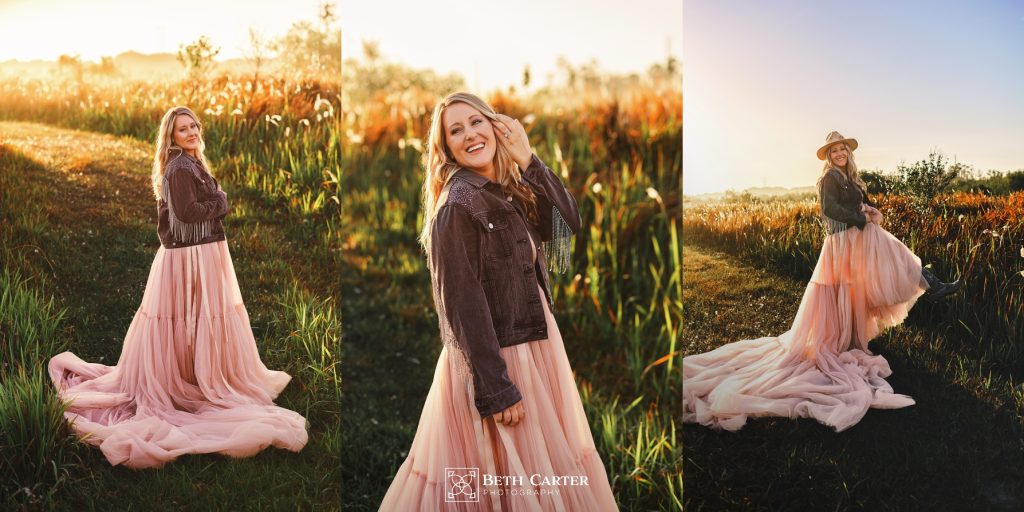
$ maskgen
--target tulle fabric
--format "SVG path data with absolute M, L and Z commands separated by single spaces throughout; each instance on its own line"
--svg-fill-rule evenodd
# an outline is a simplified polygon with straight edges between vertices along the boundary
M 399 469 L 380 507 L 384 512 L 425 511 L 601 511 L 617 510 L 603 464 L 596 450 L 557 325 L 545 301 L 544 307 L 549 339 L 524 343 L 500 349 L 511 379 L 523 396 L 525 419 L 513 428 L 497 423 L 490 417 L 481 419 L 474 405 L 472 379 L 459 368 L 458 355 L 444 348 L 440 356 L 409 454 Z M 479 485 L 478 502 L 446 502 L 446 468 L 478 468 L 480 484 L 484 474 L 504 476 L 523 476 L 522 486 L 510 481 L 508 485 Z M 533 486 L 529 478 L 535 476 L 571 475 L 586 477 L 587 485 Z
M 921 277 L 921 261 L 904 244 L 876 224 L 868 223 L 863 230 L 852 228 L 826 237 L 817 263 L 790 330 L 780 336 L 735 342 L 706 353 L 684 357 L 684 421 L 733 431 L 741 428 L 751 416 L 809 417 L 840 431 L 855 425 L 870 408 L 899 408 L 915 404 L 910 397 L 896 393 L 884 379 L 893 373 L 884 357 L 870 353 L 868 343 L 886 328 L 902 322 L 917 299 L 928 287 Z
M 233 457 L 252 456 L 270 445 L 299 452 L 308 440 L 304 418 L 296 412 L 273 405 L 273 401 L 291 379 L 285 372 L 268 370 L 261 361 L 243 303 L 226 241 L 175 249 L 159 248 L 152 266 L 140 308 L 131 322 L 116 366 L 85 362 L 69 351 L 51 358 L 48 371 L 62 399 L 70 404 L 66 416 L 76 434 L 86 442 L 98 446 L 111 464 L 139 468 L 157 467 L 185 453 L 219 453 Z

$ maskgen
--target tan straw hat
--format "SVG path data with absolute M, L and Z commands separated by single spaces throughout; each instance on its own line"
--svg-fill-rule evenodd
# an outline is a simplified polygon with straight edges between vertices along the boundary
M 840 143 L 845 143 L 851 151 L 857 149 L 858 145 L 856 139 L 848 138 L 844 138 L 838 131 L 832 131 L 826 138 L 825 144 L 817 150 L 817 156 L 819 160 L 825 160 L 826 153 L 831 146 Z

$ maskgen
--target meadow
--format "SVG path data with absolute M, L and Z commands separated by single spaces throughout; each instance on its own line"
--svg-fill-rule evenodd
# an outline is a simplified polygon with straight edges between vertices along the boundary
M 894 411 L 871 410 L 856 427 L 839 434 L 808 420 L 756 419 L 738 433 L 724 433 L 693 425 L 684 428 L 687 510 L 743 507 L 752 510 L 803 509 L 858 510 L 946 509 L 951 510 L 1018 510 L 1024 501 L 1024 333 L 1024 247 L 1024 192 L 997 196 L 967 193 L 941 194 L 923 207 L 902 194 L 873 196 L 885 218 L 882 225 L 915 252 L 939 277 L 964 279 L 964 286 L 957 295 L 940 303 L 918 302 L 905 323 L 872 341 L 872 350 L 885 356 L 895 373 L 888 379 L 897 392 L 912 395 L 918 404 Z M 685 327 L 681 347 L 685 354 L 704 352 L 731 341 L 781 334 L 788 329 L 824 238 L 815 199 L 764 200 L 686 205 L 684 216 Z
M 497 92 L 486 97 L 497 110 L 524 121 L 536 154 L 562 178 L 580 205 L 584 227 L 575 237 L 570 271 L 553 275 L 554 310 L 598 448 L 622 510 L 679 510 L 682 506 L 682 440 L 677 423 L 681 406 L 679 352 L 682 313 L 679 215 L 681 211 L 681 98 L 678 89 L 638 86 L 622 93 L 596 90 L 578 94 L 563 90 L 543 96 Z M 343 145 L 342 211 L 345 348 L 343 410 L 345 453 L 343 457 L 344 507 L 353 510 L 375 509 L 408 451 L 441 347 L 424 256 L 415 239 L 422 222 L 419 200 L 423 173 L 421 163 L 430 113 L 440 94 L 415 87 L 400 91 L 359 92 L 364 101 L 343 103 L 347 142 Z
M 0 83 L 0 243 L 2 247 L 0 337 L 0 487 L 3 508 L 42 509 L 96 508 L 147 509 L 155 504 L 200 509 L 296 508 L 337 509 L 340 501 L 340 344 L 341 328 L 336 284 L 331 272 L 337 256 L 329 242 L 338 217 L 338 183 L 340 147 L 337 112 L 340 106 L 338 82 L 268 77 L 261 80 L 224 76 L 188 87 L 179 83 L 30 81 L 13 79 Z M 161 113 L 175 104 L 190 104 L 204 122 L 207 153 L 231 200 L 233 211 L 225 223 L 234 263 L 264 363 L 294 376 L 277 403 L 302 413 L 309 420 L 310 442 L 298 455 L 271 449 L 251 459 L 231 461 L 219 456 L 186 456 L 161 470 L 135 471 L 110 466 L 98 451 L 71 438 L 45 369 L 48 357 L 68 348 L 88 361 L 115 362 L 128 324 L 139 303 L 156 247 L 154 203 L 149 185 L 152 143 Z
M 342 107 L 339 84 L 324 81 L 222 76 L 190 87 L 152 83 L 81 83 L 11 80 L 0 83 L 0 117 L 7 122 L 4 143 L 4 294 L 20 304 L 17 317 L 3 318 L 4 347 L 31 347 L 31 353 L 6 355 L 3 392 L 13 404 L 21 393 L 34 393 L 28 413 L 3 431 L 4 468 L 5 503 L 30 509 L 135 502 L 150 494 L 190 497 L 183 503 L 220 509 L 225 503 L 302 503 L 329 508 L 374 509 L 409 446 L 440 344 L 423 257 L 416 243 L 422 140 L 435 94 L 412 90 Z M 208 155 L 237 209 L 227 225 L 240 281 L 265 362 L 296 376 L 279 403 L 308 415 L 312 444 L 298 455 L 268 453 L 244 462 L 190 456 L 158 472 L 134 472 L 107 466 L 100 455 L 69 438 L 41 361 L 68 347 L 88 359 L 116 358 L 128 319 L 137 306 L 156 242 L 152 229 L 152 200 L 145 188 L 149 147 L 162 111 L 172 104 L 191 104 L 204 121 Z M 679 509 L 682 501 L 682 442 L 675 422 L 680 405 L 678 347 L 682 316 L 680 256 L 681 100 L 678 91 L 638 88 L 626 94 L 592 93 L 572 100 L 523 98 L 504 93 L 490 98 L 498 109 L 525 121 L 537 154 L 561 175 L 580 202 L 585 228 L 576 238 L 571 272 L 554 276 L 556 311 L 598 446 L 623 509 Z M 73 213 L 45 199 L 57 193 L 85 201 L 103 229 L 83 230 Z M 79 276 L 118 274 L 104 296 Z M 97 195 L 75 195 L 83 176 L 94 176 Z M 100 200 L 129 192 L 134 210 Z M 69 248 L 68 238 L 92 248 L 91 259 Z M 91 140 L 100 133 L 117 137 L 110 149 Z M 68 141 L 55 155 L 41 149 L 54 141 Z M 263 489 L 275 489 L 275 501 L 261 502 Z M 37 438 L 24 433 L 40 429 L 48 434 Z M 189 475 L 206 472 L 201 485 Z M 46 211 L 29 205 L 48 203 Z

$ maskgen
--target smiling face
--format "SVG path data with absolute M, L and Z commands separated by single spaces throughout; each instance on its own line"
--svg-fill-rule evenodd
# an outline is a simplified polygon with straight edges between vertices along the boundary
M 829 147 L 829 158 L 833 165 L 845 169 L 849 155 L 849 151 L 844 143 L 839 143 Z
M 455 102 L 446 107 L 443 112 L 441 121 L 444 131 L 444 142 L 450 152 L 460 166 L 486 176 L 493 180 L 496 145 L 494 129 L 489 119 L 478 110 L 469 104 L 461 102 Z
M 172 140 L 174 144 L 180 147 L 186 152 L 196 157 L 200 144 L 200 129 L 198 124 L 195 119 L 186 114 L 180 114 L 175 117 L 172 135 Z

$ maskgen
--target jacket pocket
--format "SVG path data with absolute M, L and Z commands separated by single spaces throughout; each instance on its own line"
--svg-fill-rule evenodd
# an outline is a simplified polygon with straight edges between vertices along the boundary
M 482 215 L 477 218 L 481 225 L 483 233 L 485 257 L 489 260 L 500 260 L 511 259 L 513 252 L 513 241 L 508 216 L 505 212 Z

